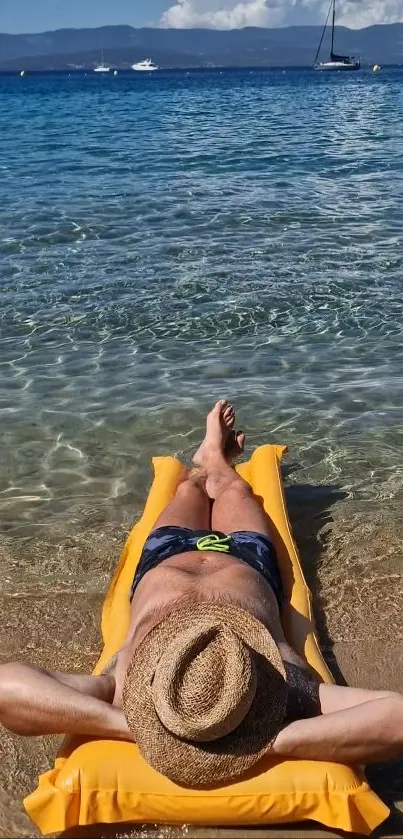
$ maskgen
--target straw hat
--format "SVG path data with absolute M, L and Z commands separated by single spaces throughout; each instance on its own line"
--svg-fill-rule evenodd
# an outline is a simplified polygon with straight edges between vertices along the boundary
M 176 783 L 188 787 L 208 787 L 229 783 L 249 769 L 264 755 L 280 728 L 285 712 L 287 693 L 284 665 L 277 647 L 268 630 L 256 619 L 238 607 L 213 603 L 190 604 L 169 614 L 147 634 L 135 652 L 128 669 L 123 688 L 123 710 L 140 752 L 150 765 Z

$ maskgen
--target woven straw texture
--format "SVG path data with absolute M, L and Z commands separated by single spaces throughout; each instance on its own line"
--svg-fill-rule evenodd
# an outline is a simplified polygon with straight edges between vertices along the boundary
M 135 653 L 128 669 L 123 690 L 123 710 L 142 755 L 153 767 L 176 783 L 190 787 L 203 787 L 230 782 L 247 771 L 265 754 L 283 719 L 287 696 L 284 667 L 278 649 L 269 632 L 260 622 L 246 612 L 234 606 L 213 604 L 193 604 L 172 613 L 153 628 L 144 639 Z

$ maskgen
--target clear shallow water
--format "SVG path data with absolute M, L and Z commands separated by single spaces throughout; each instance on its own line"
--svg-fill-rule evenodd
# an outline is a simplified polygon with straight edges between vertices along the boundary
M 97 607 L 123 543 L 123 530 L 140 510 L 150 478 L 150 455 L 175 452 L 189 457 L 202 432 L 205 412 L 214 399 L 225 394 L 234 400 L 251 447 L 267 441 L 290 444 L 288 505 L 308 580 L 315 594 L 315 612 L 322 645 L 346 644 L 345 661 L 363 662 L 349 681 L 367 686 L 398 688 L 402 590 L 403 311 L 402 292 L 403 71 L 326 76 L 307 71 L 182 73 L 110 77 L 0 77 L 0 600 L 4 617 L 0 639 L 0 662 L 21 657 L 58 669 L 90 671 L 99 649 Z M 53 746 L 1 731 L 0 836 L 33 836 L 33 827 L 21 813 L 21 801 L 53 759 Z M 392 770 L 385 789 L 401 801 L 401 771 Z
M 19 537 L 50 526 L 58 515 L 77 529 L 95 509 L 120 522 L 141 505 L 148 481 L 150 454 L 177 452 L 188 456 L 201 434 L 206 408 L 222 394 L 234 400 L 251 447 L 266 441 L 288 443 L 296 466 L 292 481 L 341 487 L 359 502 L 402 498 L 403 407 L 403 309 L 402 294 L 403 72 L 385 69 L 380 73 L 321 75 L 310 71 L 169 73 L 111 78 L 51 76 L 0 77 L 1 189 L 0 214 L 0 514 L 3 530 Z

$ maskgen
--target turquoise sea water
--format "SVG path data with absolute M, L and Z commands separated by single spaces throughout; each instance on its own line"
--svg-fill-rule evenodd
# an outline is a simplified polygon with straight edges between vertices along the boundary
M 398 499 L 402 494 L 403 410 L 402 406 L 403 362 L 402 242 L 403 226 L 403 71 L 323 75 L 308 70 L 164 73 L 99 78 L 95 75 L 0 77 L 0 432 L 0 516 L 3 530 L 22 537 L 63 517 L 78 529 L 95 508 L 118 522 L 140 506 L 148 483 L 150 454 L 181 453 L 188 457 L 201 434 L 206 408 L 220 395 L 234 400 L 250 448 L 262 442 L 286 442 L 291 447 L 295 481 L 339 486 L 355 501 Z

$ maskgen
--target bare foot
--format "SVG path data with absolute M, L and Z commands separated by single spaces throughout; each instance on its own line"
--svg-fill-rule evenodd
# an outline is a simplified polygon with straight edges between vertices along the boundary
M 225 457 L 228 463 L 231 464 L 242 454 L 244 450 L 245 440 L 245 436 L 244 432 L 240 431 L 231 431 L 230 435 L 229 435 L 225 449 Z
M 205 437 L 193 458 L 193 463 L 199 467 L 203 467 L 208 459 L 212 456 L 219 454 L 224 455 L 226 446 L 234 425 L 235 419 L 235 413 L 233 407 L 225 400 L 219 400 L 207 416 Z

